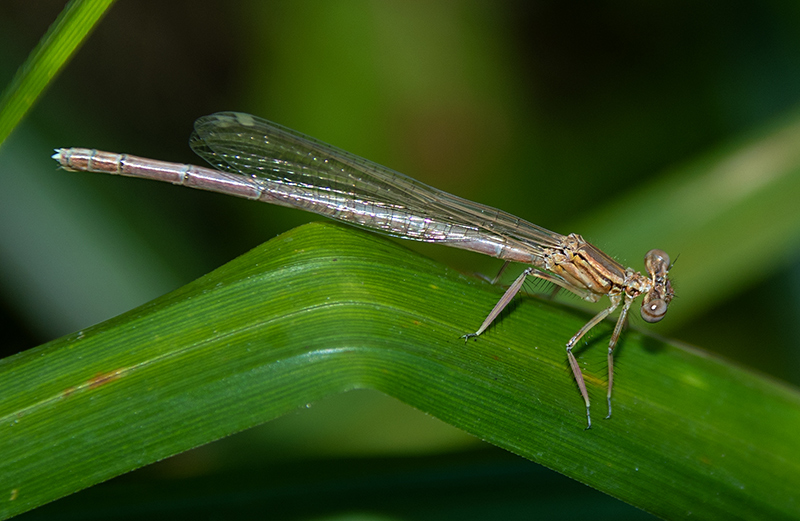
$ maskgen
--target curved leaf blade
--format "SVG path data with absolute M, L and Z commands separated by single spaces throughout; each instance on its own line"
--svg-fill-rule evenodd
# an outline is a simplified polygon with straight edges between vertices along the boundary
M 497 299 L 500 289 L 468 279 L 381 238 L 330 224 L 313 224 L 286 233 L 175 292 L 114 319 L 0 362 L 0 473 L 13 500 L 0 500 L 0 513 L 4 518 L 138 467 L 276 417 L 331 393 L 366 387 L 378 389 L 488 441 L 663 517 L 740 517 L 797 518 L 800 468 L 797 461 L 800 393 L 692 349 L 661 341 L 634 330 L 626 331 L 616 360 L 615 417 L 584 432 L 583 404 L 570 375 L 563 349 L 564 341 L 587 320 L 587 314 L 534 298 L 519 299 L 514 309 L 480 339 L 465 346 L 459 335 L 474 329 Z M 579 354 L 596 413 L 602 412 L 605 392 L 605 343 L 612 324 L 600 325 Z

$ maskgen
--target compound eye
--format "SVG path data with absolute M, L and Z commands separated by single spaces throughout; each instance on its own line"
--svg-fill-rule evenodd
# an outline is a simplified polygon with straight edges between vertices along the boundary
M 653 249 L 648 252 L 645 257 L 645 265 L 648 273 L 665 273 L 669 268 L 670 262 L 670 258 L 668 254 L 662 250 L 658 249 Z
M 668 307 L 667 303 L 661 299 L 656 299 L 643 303 L 641 309 L 641 315 L 644 320 L 650 323 L 654 323 L 660 321 L 666 314 Z

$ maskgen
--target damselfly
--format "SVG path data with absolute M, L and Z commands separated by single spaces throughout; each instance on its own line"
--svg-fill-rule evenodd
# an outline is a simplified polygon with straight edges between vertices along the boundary
M 649 323 L 663 319 L 674 294 L 667 275 L 671 267 L 669 256 L 662 250 L 652 249 L 645 256 L 646 275 L 624 267 L 577 234 L 561 235 L 494 208 L 466 200 L 426 185 L 402 174 L 274 123 L 243 113 L 223 112 L 199 118 L 189 142 L 192 149 L 217 169 L 172 163 L 81 148 L 57 149 L 53 157 L 66 170 L 99 172 L 152 179 L 305 210 L 401 238 L 437 243 L 482 253 L 511 262 L 521 262 L 529 265 L 507 290 L 476 332 L 464 335 L 466 340 L 484 332 L 521 289 L 528 276 L 541 278 L 594 303 L 606 295 L 611 303 L 582 327 L 566 344 L 568 361 L 586 406 L 587 428 L 591 427 L 590 401 L 582 374 L 572 349 L 588 331 L 622 306 L 608 345 L 608 418 L 611 414 L 611 395 L 613 384 L 613 350 L 619 338 L 630 307 L 636 298 L 643 296 L 641 315 Z

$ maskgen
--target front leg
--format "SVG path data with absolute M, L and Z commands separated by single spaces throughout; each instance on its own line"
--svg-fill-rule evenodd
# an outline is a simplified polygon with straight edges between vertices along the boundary
M 626 320 L 629 309 L 634 299 L 629 297 L 626 295 L 624 303 L 610 340 L 608 350 L 608 381 L 607 400 L 608 412 L 606 419 L 611 418 L 611 399 L 613 384 L 613 351 L 620 336 Z
M 569 363 L 573 372 L 573 375 L 586 405 L 587 421 L 587 429 L 591 428 L 590 401 L 583 376 L 577 361 L 572 352 L 573 348 L 587 332 L 611 314 L 618 306 L 621 298 L 617 295 L 615 296 L 610 296 L 611 305 L 596 315 L 579 330 L 566 344 L 566 349 Z M 610 390 L 609 392 L 609 404 L 610 402 Z M 612 335 L 612 340 L 614 339 L 614 335 Z

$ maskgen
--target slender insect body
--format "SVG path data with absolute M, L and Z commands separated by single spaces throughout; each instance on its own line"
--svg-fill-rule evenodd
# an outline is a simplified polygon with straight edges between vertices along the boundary
M 674 295 L 668 276 L 671 266 L 669 256 L 661 250 L 651 250 L 645 257 L 646 275 L 624 267 L 577 234 L 561 235 L 494 208 L 460 198 L 424 184 L 402 174 L 294 131 L 248 114 L 223 112 L 197 119 L 190 143 L 192 149 L 212 165 L 214 169 L 80 148 L 58 149 L 53 156 L 65 170 L 96 172 L 151 179 L 305 210 L 392 236 L 442 244 L 485 254 L 510 262 L 524 263 L 529 266 L 509 287 L 476 332 L 463 336 L 468 339 L 482 334 L 519 292 L 529 275 L 551 282 L 590 302 L 597 302 L 604 296 L 609 297 L 609 306 L 594 316 L 566 344 L 568 361 L 586 406 L 588 427 L 591 427 L 590 404 L 584 380 L 572 349 L 588 331 L 621 307 L 608 347 L 608 408 L 610 417 L 613 379 L 613 350 L 619 338 L 630 307 L 637 297 L 643 296 L 641 315 L 648 322 L 657 322 L 663 318 Z

